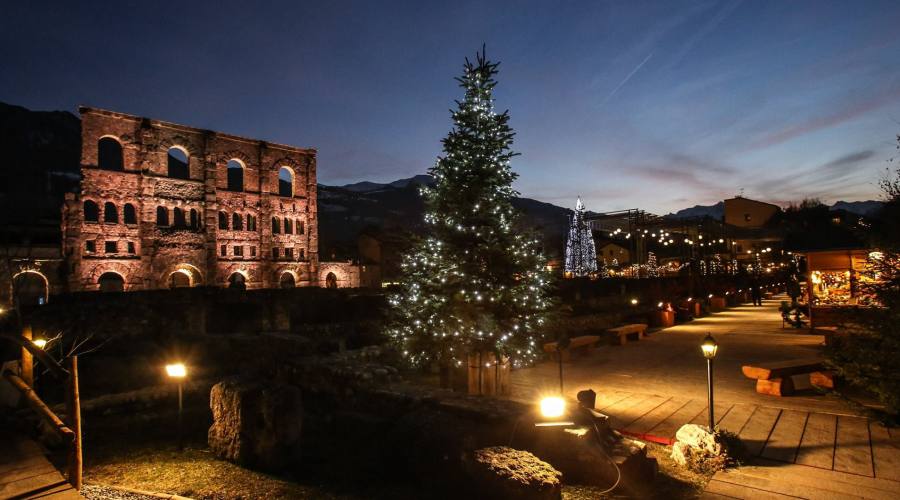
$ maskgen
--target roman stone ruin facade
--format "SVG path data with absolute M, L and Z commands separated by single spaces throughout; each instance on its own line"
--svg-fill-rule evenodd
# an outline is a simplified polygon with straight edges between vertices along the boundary
M 78 193 L 67 195 L 63 216 L 63 250 L 68 266 L 68 290 L 73 291 L 100 290 L 141 290 L 191 286 L 223 286 L 248 289 L 305 286 L 358 286 L 359 274 L 350 263 L 331 263 L 320 267 L 317 248 L 316 150 L 282 145 L 114 112 L 84 107 L 80 109 L 82 120 L 81 186 Z

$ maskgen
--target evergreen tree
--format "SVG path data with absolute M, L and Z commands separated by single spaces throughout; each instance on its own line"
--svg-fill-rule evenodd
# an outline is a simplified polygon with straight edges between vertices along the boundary
M 597 259 L 595 245 L 590 227 L 584 219 L 584 206 L 579 196 L 577 200 L 575 211 L 572 218 L 567 242 L 565 258 L 565 273 L 574 277 L 584 277 L 589 276 L 597 272 Z
M 647 268 L 647 275 L 651 278 L 655 278 L 659 276 L 659 268 L 657 260 L 655 253 L 651 251 L 648 253 Z
M 488 61 L 482 51 L 473 63 L 466 59 L 463 76 L 456 79 L 464 91 L 464 97 L 451 112 L 454 126 L 443 141 L 443 154 L 429 171 L 436 183 L 422 192 L 426 206 L 426 234 L 403 259 L 401 290 L 390 298 L 394 313 L 389 333 L 407 360 L 415 365 L 437 361 L 443 366 L 462 364 L 469 352 L 490 351 L 509 356 L 515 366 L 535 361 L 543 314 L 549 305 L 546 293 L 549 278 L 537 239 L 516 229 L 518 215 L 510 201 L 517 193 L 511 186 L 517 176 L 511 169 L 513 132 L 509 125 L 509 112 L 495 113 L 492 95 L 498 64 Z

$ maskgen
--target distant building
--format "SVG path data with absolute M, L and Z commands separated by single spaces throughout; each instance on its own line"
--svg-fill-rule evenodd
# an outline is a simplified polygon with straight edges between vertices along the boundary
M 630 250 L 618 244 L 611 242 L 604 243 L 598 243 L 597 252 L 597 257 L 598 261 L 604 262 L 608 265 L 612 264 L 614 260 L 620 265 L 626 265 L 631 263 L 631 254 Z
M 725 223 L 729 225 L 741 228 L 760 228 L 765 226 L 781 209 L 776 205 L 740 197 L 733 198 L 724 200 L 724 213 Z
M 289 288 L 297 286 L 359 287 L 359 268 L 347 262 L 320 262 L 317 249 L 316 150 L 269 143 L 100 109 L 81 108 L 82 120 L 81 182 L 79 192 L 67 195 L 63 218 L 63 251 L 68 264 L 68 290 L 140 290 L 200 286 L 224 286 L 236 288 Z

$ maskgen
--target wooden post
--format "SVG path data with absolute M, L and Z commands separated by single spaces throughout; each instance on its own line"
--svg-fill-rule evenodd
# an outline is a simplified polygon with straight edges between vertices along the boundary
M 71 445 L 68 460 L 68 479 L 73 488 L 80 491 L 82 487 L 82 441 L 79 386 L 77 366 L 77 356 L 74 355 L 68 358 L 68 370 L 69 374 L 67 388 L 67 417 L 69 426 L 75 434 L 74 439 Z
M 21 365 L 20 369 L 21 377 L 29 387 L 34 387 L 34 382 L 33 370 L 34 366 L 33 357 L 30 351 L 23 347 L 21 348 Z M 33 338 L 32 329 L 30 325 L 23 326 L 22 337 L 30 342 Z

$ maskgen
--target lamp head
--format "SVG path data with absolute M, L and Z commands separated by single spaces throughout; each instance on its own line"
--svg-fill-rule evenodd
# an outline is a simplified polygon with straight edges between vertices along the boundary
M 45 339 L 40 338 L 38 339 L 33 340 L 33 344 L 39 348 L 42 349 L 47 345 L 47 340 Z
M 636 298 L 632 298 L 630 301 L 631 305 L 637 305 L 638 303 L 638 299 Z
M 701 349 L 703 354 L 705 358 L 710 359 L 714 358 L 716 355 L 718 346 L 714 338 L 708 333 L 701 344 Z
M 540 407 L 541 415 L 545 418 L 550 418 L 550 419 L 562 417 L 565 413 L 566 408 L 565 401 L 560 397 L 545 397 L 540 402 Z
M 175 363 L 166 365 L 166 372 L 169 377 L 178 379 L 185 378 L 187 373 L 186 366 L 182 363 Z

